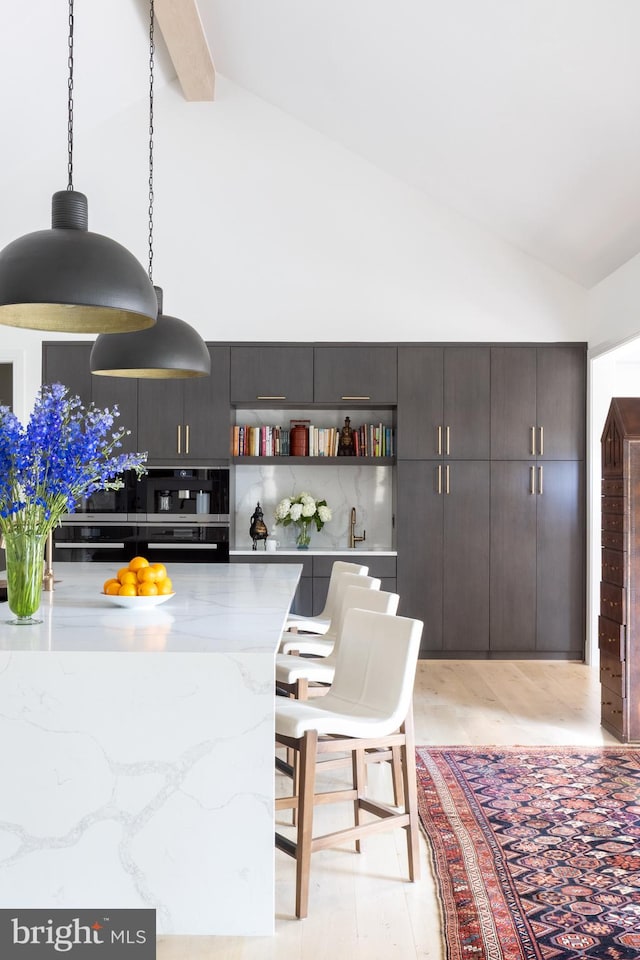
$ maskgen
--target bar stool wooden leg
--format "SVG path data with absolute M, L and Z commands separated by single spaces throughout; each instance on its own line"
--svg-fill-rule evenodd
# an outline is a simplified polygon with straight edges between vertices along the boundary
M 417 777 L 416 768 L 414 724 L 411 706 L 401 730 L 405 735 L 405 742 L 402 748 L 403 760 L 404 799 L 405 809 L 409 816 L 409 824 L 405 828 L 407 835 L 407 849 L 410 881 L 417 881 L 420 877 L 420 869 L 418 839 Z
M 394 801 L 394 805 L 398 807 L 402 806 L 404 802 L 403 775 L 402 750 L 398 747 L 392 747 L 392 758 L 391 763 Z
M 361 821 L 360 816 L 361 807 L 360 800 L 365 797 L 367 783 L 366 764 L 364 755 L 364 751 L 356 750 L 352 750 L 352 757 L 353 785 L 356 792 L 356 796 L 353 803 L 354 809 L 354 821 L 355 825 L 359 825 Z M 357 853 L 361 853 L 361 843 L 359 838 L 355 840 L 355 848 Z
M 301 741 L 299 764 L 298 818 L 296 861 L 296 917 L 301 918 L 307 917 L 308 912 L 309 887 L 313 828 L 315 783 L 318 735 L 316 730 L 308 730 Z

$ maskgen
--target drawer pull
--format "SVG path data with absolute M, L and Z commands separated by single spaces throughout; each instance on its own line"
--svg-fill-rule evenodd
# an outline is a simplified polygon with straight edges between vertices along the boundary
M 282 395 L 260 395 L 255 398 L 258 400 L 287 400 L 286 396 Z
M 371 396 L 342 396 L 341 399 L 347 401 L 367 401 L 371 400 Z

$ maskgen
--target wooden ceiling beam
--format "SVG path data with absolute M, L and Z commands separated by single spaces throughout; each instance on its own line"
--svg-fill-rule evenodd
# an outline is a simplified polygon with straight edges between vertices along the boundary
M 155 15 L 181 86 L 186 101 L 210 101 L 214 100 L 215 80 L 215 70 L 196 0 L 155 0 Z

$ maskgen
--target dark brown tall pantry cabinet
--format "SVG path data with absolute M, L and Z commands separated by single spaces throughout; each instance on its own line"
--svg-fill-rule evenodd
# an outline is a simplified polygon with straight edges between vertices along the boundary
M 640 741 L 640 398 L 614 398 L 611 402 L 601 441 L 602 467 L 602 567 L 600 595 L 599 639 L 602 725 L 623 742 Z

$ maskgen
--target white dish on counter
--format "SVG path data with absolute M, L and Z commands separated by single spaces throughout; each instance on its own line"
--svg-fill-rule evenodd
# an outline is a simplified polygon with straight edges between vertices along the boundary
M 168 594 L 147 596 L 125 596 L 106 594 L 102 594 L 107 600 L 118 606 L 138 610 L 149 609 L 161 604 L 175 596 L 175 592 Z

